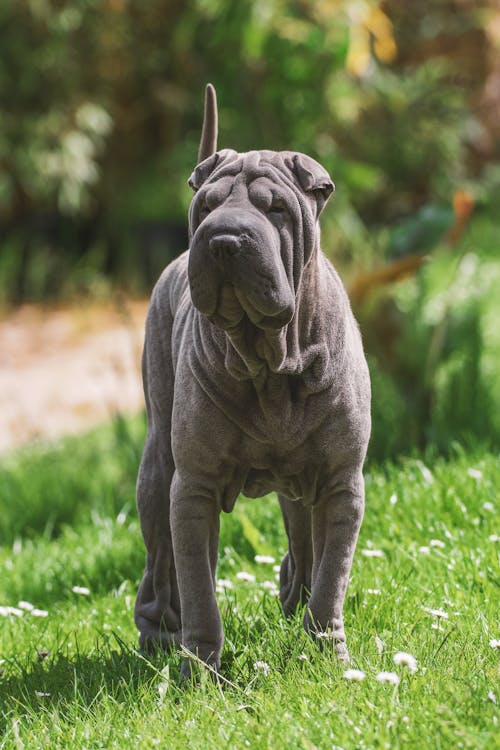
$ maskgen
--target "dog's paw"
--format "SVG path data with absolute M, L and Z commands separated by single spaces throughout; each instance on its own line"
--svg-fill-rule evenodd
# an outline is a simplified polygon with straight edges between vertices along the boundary
M 151 655 L 159 651 L 167 651 L 179 645 L 181 640 L 181 631 L 173 632 L 160 630 L 155 633 L 142 632 L 139 637 L 139 649 L 142 653 Z
M 324 627 L 314 620 L 309 610 L 308 610 L 304 618 L 304 627 L 306 631 L 318 644 L 319 648 L 323 651 L 332 651 L 342 663 L 347 664 L 350 660 L 343 623 L 341 620 L 335 620 Z
M 219 684 L 219 674 L 220 664 L 215 662 L 209 663 L 204 662 L 197 658 L 187 657 L 182 660 L 180 672 L 180 681 L 182 685 L 194 684 L 199 685 L 209 680 Z

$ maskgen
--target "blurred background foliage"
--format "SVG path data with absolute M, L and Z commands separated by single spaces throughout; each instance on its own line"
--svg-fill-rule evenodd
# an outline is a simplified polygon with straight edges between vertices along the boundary
M 219 94 L 220 144 L 242 150 L 260 147 L 306 151 L 324 164 L 337 184 L 337 194 L 323 216 L 323 246 L 345 278 L 364 336 L 372 370 L 374 396 L 372 456 L 380 458 L 430 443 L 445 451 L 452 440 L 476 436 L 488 442 L 500 440 L 499 347 L 497 291 L 500 280 L 497 223 L 500 170 L 500 6 L 497 0 L 384 0 L 80 0 L 2 0 L 0 14 L 0 305 L 108 294 L 119 287 L 133 294 L 147 294 L 164 265 L 187 246 L 186 214 L 191 195 L 186 181 L 196 160 L 205 83 L 212 80 Z

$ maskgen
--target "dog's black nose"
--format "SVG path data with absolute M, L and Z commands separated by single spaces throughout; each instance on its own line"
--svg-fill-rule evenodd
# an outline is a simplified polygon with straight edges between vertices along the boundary
M 234 256 L 239 253 L 241 246 L 240 238 L 238 236 L 230 234 L 223 234 L 221 235 L 217 235 L 211 238 L 209 242 L 209 247 L 210 251 L 216 260 L 222 260 L 226 257 Z

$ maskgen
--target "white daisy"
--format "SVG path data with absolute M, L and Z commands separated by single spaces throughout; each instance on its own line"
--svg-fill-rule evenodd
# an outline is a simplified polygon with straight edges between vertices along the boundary
M 445 547 L 445 543 L 438 539 L 431 539 L 430 542 L 430 546 L 433 547 L 444 549 Z
M 417 662 L 414 656 L 408 653 L 404 652 L 397 652 L 393 658 L 395 664 L 397 665 L 406 666 L 410 672 L 415 673 L 418 669 Z
M 6 616 L 13 615 L 17 617 L 21 617 L 24 613 L 25 612 L 21 609 L 11 606 L 0 606 L 0 616 Z
M 89 588 L 80 586 L 73 586 L 72 589 L 73 592 L 80 595 L 86 596 L 90 595 L 90 591 Z
M 231 580 L 227 579 L 219 579 L 217 582 L 217 586 L 218 586 L 223 589 L 231 589 L 233 588 L 233 584 Z
M 344 678 L 349 680 L 356 681 L 362 681 L 366 675 L 364 671 L 355 669 L 348 669 L 343 673 Z
M 394 672 L 390 672 L 382 671 L 375 676 L 376 680 L 383 683 L 388 683 L 394 685 L 399 685 L 400 680 L 399 676 Z
M 479 470 L 471 467 L 467 469 L 467 475 L 477 480 L 481 479 L 483 475 L 482 471 Z
M 448 613 L 441 609 L 434 609 L 426 607 L 421 608 L 432 616 L 444 619 L 448 619 L 449 616 Z
M 263 661 L 258 661 L 253 664 L 254 671 L 261 672 L 266 676 L 269 674 L 270 668 L 269 664 Z
M 254 574 L 249 573 L 245 571 L 239 571 L 236 575 L 237 579 L 249 582 L 255 582 L 256 578 Z

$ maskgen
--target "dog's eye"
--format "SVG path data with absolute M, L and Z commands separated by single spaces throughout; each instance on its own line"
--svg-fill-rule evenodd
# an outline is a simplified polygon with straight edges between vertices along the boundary
M 199 208 L 198 213 L 200 222 L 201 221 L 203 221 L 210 212 L 210 209 L 205 202 Z
M 279 200 L 273 200 L 273 201 L 268 209 L 269 213 L 272 213 L 280 215 L 284 214 L 286 211 L 286 207 L 283 201 Z

